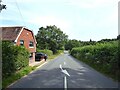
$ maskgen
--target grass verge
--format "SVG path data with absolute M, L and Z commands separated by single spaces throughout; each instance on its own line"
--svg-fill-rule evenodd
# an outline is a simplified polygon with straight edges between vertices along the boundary
M 32 67 L 28 66 L 29 67 L 26 67 L 22 69 L 14 74 L 6 78 L 2 79 L 2 88 L 5 88 L 12 83 L 24 76 L 28 74 L 32 71 L 35 70 L 36 67 Z
M 100 66 L 89 62 L 89 60 L 83 60 L 77 59 L 80 61 L 88 65 L 97 71 L 108 77 L 113 79 L 115 81 L 120 82 L 119 75 L 120 73 L 118 72 L 114 72 L 114 74 L 107 70 L 106 69 L 105 67 L 104 69 Z
M 8 78 L 3 78 L 2 81 L 2 87 L 3 89 L 6 88 L 11 84 L 24 76 L 27 75 L 32 71 L 36 69 L 36 67 L 37 67 L 44 63 L 44 61 L 34 66 L 29 66 L 24 68 L 12 75 L 7 77 Z M 56 55 L 52 55 L 48 57 L 48 60 L 52 60 L 61 54 L 54 54 Z
M 64 53 L 59 53 L 61 54 L 55 54 L 48 57 L 48 60 L 52 60 L 56 58 L 58 56 Z
M 106 70 L 106 68 L 103 68 L 99 66 L 87 63 L 85 64 L 87 64 L 93 68 L 97 71 L 103 74 L 108 77 L 113 79 L 114 81 L 119 82 L 120 82 L 120 77 L 119 79 L 120 74 L 119 76 L 120 72 L 118 70 L 113 73 L 109 72 L 111 71 Z

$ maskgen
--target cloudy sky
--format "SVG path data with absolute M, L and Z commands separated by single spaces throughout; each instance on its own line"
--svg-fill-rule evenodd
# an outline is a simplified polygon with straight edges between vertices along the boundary
M 40 27 L 45 27 L 48 25 L 55 25 L 59 28 L 65 33 L 69 36 L 69 39 L 75 39 L 83 41 L 88 41 L 91 39 L 97 41 L 103 39 L 110 38 L 116 38 L 118 34 L 118 1 L 120 0 L 1 0 L 4 2 L 1 2 L 7 5 L 7 9 L 2 11 L 0 14 L 0 26 L 25 26 L 30 29 L 32 29 L 35 35 L 36 35 Z

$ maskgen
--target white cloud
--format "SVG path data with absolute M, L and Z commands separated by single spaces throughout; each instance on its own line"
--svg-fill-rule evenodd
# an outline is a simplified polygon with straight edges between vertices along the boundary
M 34 0 L 2 0 L 3 3 L 9 3 L 13 2 L 24 3 L 35 2 Z
M 111 34 L 113 34 L 112 30 L 118 30 L 114 27 L 116 27 L 116 23 L 118 19 L 117 17 L 118 17 L 117 5 L 118 0 L 3 0 L 4 1 L 3 3 L 7 4 L 7 10 L 5 10 L 0 14 L 4 16 L 5 17 L 0 17 L 0 20 L 13 20 L 17 22 L 22 22 L 22 19 L 19 11 L 15 3 L 15 1 L 17 1 L 18 4 L 22 14 L 24 21 L 28 24 L 25 26 L 35 28 L 34 30 L 37 32 L 38 29 L 36 29 L 37 28 L 42 26 L 44 27 L 48 25 L 55 25 L 67 34 L 70 35 L 71 38 L 85 38 L 89 40 L 90 37 L 100 38 L 100 36 L 102 37 L 104 33 L 105 33 L 104 37 L 105 35 L 107 37 L 105 32 L 110 32 L 109 31 L 111 30 Z M 65 4 L 69 5 L 73 8 L 76 10 L 76 13 L 72 12 L 72 10 L 68 10 L 68 17 L 67 16 L 66 18 L 67 14 L 65 16 L 63 11 L 63 13 L 55 12 L 53 11 L 57 11 L 60 9 L 57 7 L 55 7 L 55 10 L 51 9 L 51 11 L 47 6 L 47 4 L 50 4 L 54 6 L 56 3 L 59 4 Z M 69 15 L 69 14 L 71 12 L 75 14 Z M 42 7 L 39 5 L 44 5 Z M 46 6 L 44 6 L 45 3 Z M 71 15 L 71 18 L 68 18 L 70 17 Z M 78 7 L 76 8 L 73 7 Z M 66 7 L 65 9 L 67 9 Z M 107 31 L 104 31 L 105 30 Z M 100 34 L 101 33 L 103 34 Z
M 28 3 L 26 4 L 31 3 L 55 3 L 64 2 L 66 0 L 4 0 L 4 2 L 11 2 L 24 3 Z
M 19 11 L 15 4 L 16 3 L 7 3 L 7 9 L 2 11 L 1 14 L 0 20 L 10 20 L 21 21 L 21 16 Z
M 60 18 L 53 16 L 55 15 L 51 16 L 49 15 L 47 16 L 34 16 L 34 18 L 30 19 L 28 22 L 38 25 L 41 27 L 41 26 L 46 27 L 48 25 L 55 25 L 63 31 L 67 32 L 68 30 L 69 32 L 70 24 L 70 23 Z
M 118 20 L 118 9 L 116 7 L 115 9 L 110 15 L 107 19 L 109 20 L 107 21 L 113 22 L 117 22 Z
M 83 0 L 68 0 L 68 4 L 71 5 L 81 8 L 90 8 L 88 9 L 93 8 L 97 8 L 102 7 L 113 4 L 114 3 L 118 3 L 119 0 L 85 0 L 87 1 Z
M 99 26 L 103 25 L 104 26 L 113 27 L 117 27 L 118 23 L 118 12 L 117 5 L 114 9 L 113 7 L 110 12 L 104 12 L 103 15 L 104 17 L 103 18 L 96 20 L 99 22 L 96 22 L 96 25 Z M 113 29 L 116 30 L 117 30 L 117 28 Z

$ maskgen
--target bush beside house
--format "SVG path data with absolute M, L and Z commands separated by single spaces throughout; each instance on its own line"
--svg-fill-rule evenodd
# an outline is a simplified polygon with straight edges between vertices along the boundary
M 9 26 L 7 27 L 0 27 L 0 28 L 2 31 L 2 36 L 0 36 L 0 39 L 3 40 L 7 40 L 13 42 L 11 43 L 15 43 L 13 44 L 19 46 L 24 46 L 30 53 L 29 64 L 34 63 L 35 62 L 35 58 L 36 46 L 36 42 L 37 44 L 33 31 L 25 27 L 21 26 Z
M 14 46 L 10 41 L 2 41 L 2 75 L 3 79 L 15 73 L 19 70 L 23 68 L 28 66 L 29 64 L 29 54 L 28 50 L 23 47 L 18 46 Z

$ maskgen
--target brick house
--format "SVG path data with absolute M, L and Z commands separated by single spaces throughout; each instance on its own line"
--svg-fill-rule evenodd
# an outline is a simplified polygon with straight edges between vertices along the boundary
M 27 28 L 20 26 L 14 26 L 12 27 L 0 27 L 2 31 L 2 38 L 0 39 L 4 40 L 8 40 L 13 42 L 15 44 L 13 45 L 23 46 L 27 49 L 28 49 L 30 53 L 29 64 L 35 62 L 35 57 L 36 47 L 36 43 L 37 43 L 33 32 Z

